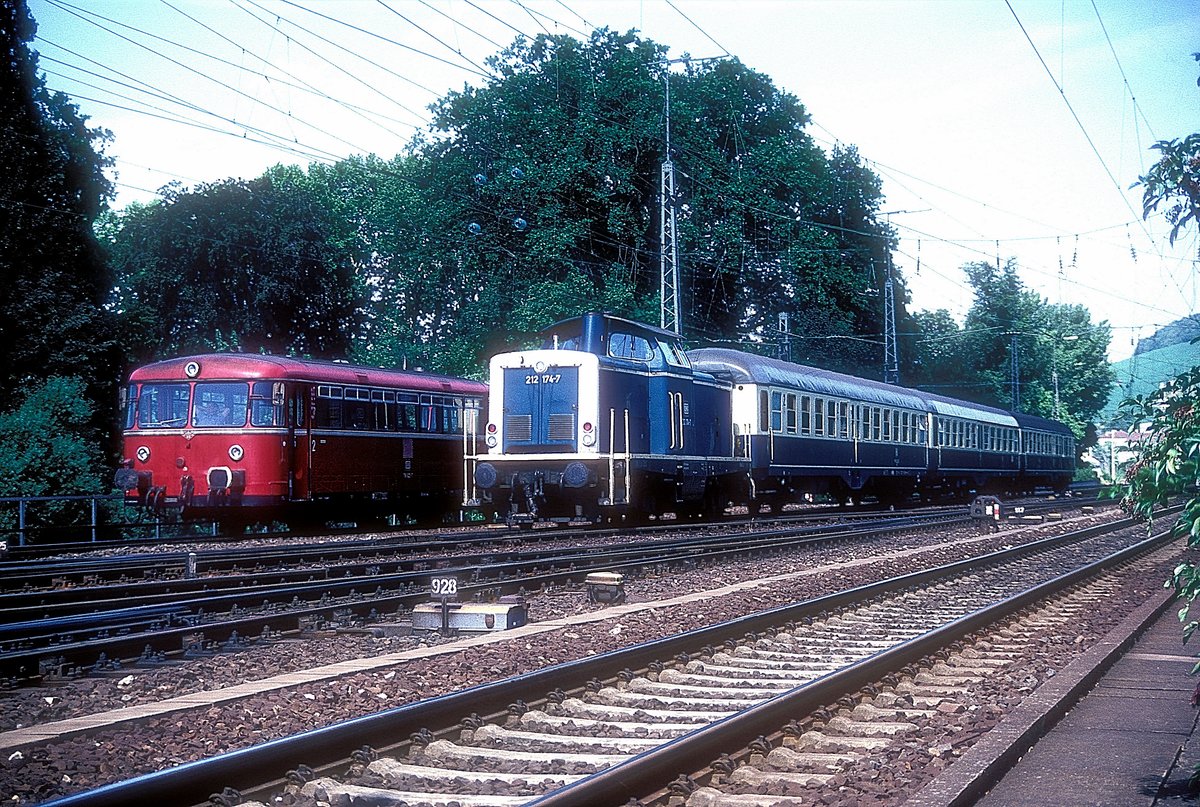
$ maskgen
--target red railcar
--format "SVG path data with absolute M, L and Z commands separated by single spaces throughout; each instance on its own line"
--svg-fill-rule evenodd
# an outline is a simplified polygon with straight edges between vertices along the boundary
M 464 440 L 473 440 L 479 412 L 488 392 L 484 383 L 437 375 L 251 354 L 210 354 L 169 359 L 135 369 L 124 392 L 124 455 L 116 480 L 130 499 L 158 511 L 177 508 L 187 517 L 234 521 L 352 519 L 394 513 L 425 521 L 438 520 L 462 501 Z

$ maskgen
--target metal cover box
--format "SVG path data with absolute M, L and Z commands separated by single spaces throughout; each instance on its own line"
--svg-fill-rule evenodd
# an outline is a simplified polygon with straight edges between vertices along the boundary
M 449 603 L 449 628 L 461 632 L 486 632 L 504 630 L 524 626 L 527 622 L 527 606 L 522 603 L 500 603 Z M 438 601 L 417 605 L 412 612 L 412 624 L 414 630 L 439 631 L 442 627 L 442 605 Z

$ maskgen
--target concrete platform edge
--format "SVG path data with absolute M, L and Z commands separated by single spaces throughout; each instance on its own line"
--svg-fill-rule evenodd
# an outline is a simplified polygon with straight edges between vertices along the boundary
M 1006 718 L 926 787 L 905 802 L 906 807 L 965 807 L 974 803 L 1001 779 L 1042 735 L 1048 732 L 1103 676 L 1137 639 L 1175 600 L 1174 591 L 1164 591 L 1153 596 L 1133 612 L 1097 644 L 1032 693 Z

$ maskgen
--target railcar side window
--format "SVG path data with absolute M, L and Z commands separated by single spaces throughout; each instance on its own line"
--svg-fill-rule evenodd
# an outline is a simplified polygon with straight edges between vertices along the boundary
M 825 431 L 824 416 L 824 399 L 820 398 L 814 399 L 813 418 L 813 434 L 817 436 L 823 436 Z
M 337 386 L 319 385 L 315 416 L 313 425 L 318 428 L 329 428 L 338 429 L 343 427 L 343 389 Z
M 847 438 L 851 438 L 849 425 L 850 423 L 850 404 L 846 402 L 838 402 L 838 422 L 839 432 L 842 437 Z
M 788 394 L 785 399 L 786 419 L 785 423 L 787 432 L 793 434 L 797 433 L 797 396 L 793 394 Z M 799 434 L 806 435 L 811 434 L 810 403 L 810 396 L 800 396 L 799 410 Z
M 140 428 L 181 428 L 185 425 L 189 406 L 189 384 L 142 384 L 137 413 L 137 423 Z
M 133 428 L 136 420 L 138 399 L 138 388 L 136 384 L 131 384 L 127 387 L 123 402 L 124 412 L 124 428 L 128 430 Z
M 830 400 L 826 402 L 826 424 L 827 432 L 830 437 L 837 437 L 842 436 L 838 429 L 839 424 L 837 416 L 837 409 L 838 405 L 836 401 Z
M 398 393 L 397 398 L 397 420 L 399 427 L 402 431 L 418 431 L 418 395 L 411 393 Z
M 771 431 L 777 433 L 782 431 L 782 393 L 778 391 L 771 391 Z

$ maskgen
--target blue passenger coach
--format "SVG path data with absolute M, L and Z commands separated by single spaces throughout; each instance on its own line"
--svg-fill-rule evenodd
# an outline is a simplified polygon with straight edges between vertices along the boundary
M 676 333 L 595 312 L 556 324 L 545 331 L 543 347 L 493 356 L 489 366 L 491 397 L 485 435 L 486 455 L 467 459 L 467 477 L 476 484 L 467 502 L 507 514 L 510 521 L 583 518 L 588 520 L 629 512 L 642 516 L 670 511 L 682 516 L 719 513 L 729 502 L 746 500 L 749 461 L 736 455 L 728 381 L 694 369 Z
M 735 385 L 732 399 L 734 424 L 747 444 L 752 462 L 753 499 L 759 503 L 777 505 L 798 500 L 805 494 L 831 494 L 842 500 L 870 494 L 885 499 L 899 499 L 911 494 L 929 471 L 930 457 L 927 443 L 928 405 L 919 393 L 904 388 L 728 349 L 700 349 L 689 352 L 695 368 L 730 378 Z

